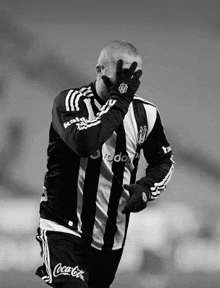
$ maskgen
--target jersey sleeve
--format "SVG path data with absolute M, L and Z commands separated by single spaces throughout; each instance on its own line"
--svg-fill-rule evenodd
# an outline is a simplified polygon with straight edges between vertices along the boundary
M 91 116 L 93 113 L 90 102 L 91 100 L 85 97 L 78 90 L 70 90 L 61 93 L 54 101 L 52 112 L 52 123 L 54 129 L 65 143 L 77 154 L 82 157 L 88 157 L 98 150 L 105 141 L 110 138 L 114 130 L 116 130 L 126 114 L 128 107 L 121 99 L 117 99 L 117 97 L 108 100 L 102 107 L 100 112 L 95 115 Z
M 166 186 L 170 179 L 174 169 L 174 163 L 172 159 L 173 157 L 172 151 L 169 143 L 168 142 L 164 132 L 164 129 L 161 122 L 161 118 L 158 111 L 156 111 L 156 119 L 151 131 L 148 136 L 143 146 L 143 153 L 146 160 L 148 164 L 146 171 L 145 176 L 136 182 L 136 183 L 141 185 L 147 188 L 150 192 L 150 196 L 149 200 L 153 200 L 159 196 L 161 192 L 166 189 Z

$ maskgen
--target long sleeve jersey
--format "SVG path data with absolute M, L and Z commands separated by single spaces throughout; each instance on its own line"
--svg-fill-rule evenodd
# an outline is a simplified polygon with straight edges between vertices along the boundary
M 71 89 L 61 92 L 54 100 L 52 111 L 52 120 L 49 135 L 47 170 L 44 182 L 44 191 L 40 207 L 40 218 L 42 227 L 52 230 L 69 232 L 87 240 L 95 249 L 118 249 L 124 246 L 129 218 L 128 214 L 122 214 L 123 208 L 129 198 L 129 193 L 123 188 L 124 184 L 138 183 L 149 191 L 149 201 L 156 199 L 165 188 L 173 171 L 172 151 L 165 135 L 158 110 L 153 104 L 135 95 L 130 105 L 124 103 L 123 99 L 118 96 L 105 102 L 96 94 L 94 82 L 78 89 Z M 136 179 L 139 160 L 142 152 L 146 162 L 145 174 L 141 179 Z

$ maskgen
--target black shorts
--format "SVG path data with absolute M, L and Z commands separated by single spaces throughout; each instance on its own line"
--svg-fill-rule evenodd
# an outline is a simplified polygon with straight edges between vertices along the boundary
M 71 234 L 59 232 L 55 232 L 38 229 L 37 239 L 41 246 L 41 254 L 44 264 L 37 269 L 36 274 L 44 280 L 50 286 L 55 287 L 61 283 L 71 283 L 73 288 L 108 288 L 113 281 L 122 255 L 122 249 L 111 251 L 101 251 L 93 248 L 85 243 L 78 237 Z

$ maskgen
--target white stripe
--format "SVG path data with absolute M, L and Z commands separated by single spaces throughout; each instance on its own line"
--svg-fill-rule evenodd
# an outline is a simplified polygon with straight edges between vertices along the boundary
M 93 96 L 93 92 L 88 92 L 88 94 L 87 92 L 85 96 L 90 98 L 91 97 Z
M 88 89 L 91 89 L 91 87 L 87 88 L 88 87 L 83 87 L 79 90 L 82 94 L 83 92 L 84 91 Z
M 72 93 L 70 100 L 70 103 L 71 111 L 75 111 L 74 104 L 75 98 L 77 94 L 78 96 L 78 91 L 74 91 L 76 92 Z
M 156 121 L 157 109 L 153 106 L 144 104 L 144 106 L 143 104 L 146 114 L 148 123 L 148 127 L 147 136 L 149 135 L 153 128 Z
M 43 255 L 43 260 L 47 271 L 48 277 L 48 281 L 46 282 L 52 283 L 52 274 L 50 266 L 50 260 L 49 249 L 47 240 L 46 231 L 41 229 L 41 235 Z
M 75 103 L 75 111 L 79 111 L 79 100 L 81 96 L 84 96 L 80 93 L 76 96 Z
M 82 130 L 87 129 L 93 126 L 95 126 L 101 123 L 101 120 L 100 120 L 98 121 L 97 121 L 88 125 L 87 123 L 79 123 L 75 124 L 77 125 L 77 129 L 79 130 Z
M 137 141 L 138 130 L 136 121 L 134 113 L 133 105 L 130 105 L 127 113 L 125 116 L 123 123 L 124 123 L 124 127 L 126 139 L 126 151 L 131 155 L 135 155 L 137 146 L 136 145 Z M 117 225 L 117 230 L 114 239 L 114 243 L 113 250 L 116 249 L 121 248 L 125 235 L 126 227 L 125 215 L 121 213 L 122 210 L 126 202 L 129 198 L 129 193 L 128 191 L 124 189 L 121 196 L 121 199 L 120 199 L 116 225 Z M 131 173 L 134 167 L 133 162 L 134 157 L 131 162 L 126 164 L 124 168 L 123 180 L 123 184 L 129 184 L 130 182 L 131 177 Z
M 87 124 L 88 129 L 89 128 L 93 126 L 97 125 L 101 123 L 101 120 L 97 120 L 97 121 L 92 122 L 89 124 Z
M 48 278 L 48 276 L 43 276 L 44 277 L 40 278 L 44 280 Z
M 137 148 L 138 138 L 138 129 L 134 113 L 134 109 L 133 105 L 130 105 L 127 113 L 125 116 L 123 123 L 124 123 L 124 128 L 126 136 L 126 151 L 131 154 L 135 154 Z M 130 181 L 126 182 L 127 183 Z
M 88 89 L 85 91 L 84 92 L 80 90 L 78 91 L 82 92 L 84 96 L 89 97 L 93 95 L 93 93 L 91 89 L 91 86 L 90 89 Z
M 100 250 L 104 243 L 104 238 L 103 240 L 107 220 L 108 218 L 108 206 L 110 195 L 109 191 L 111 191 L 112 182 L 113 174 L 112 169 L 113 161 L 108 161 L 106 157 L 104 157 L 101 166 L 100 170 L 102 171 L 99 176 L 98 188 L 96 199 L 96 209 L 95 220 L 93 230 L 93 236 L 92 247 Z M 116 135 L 117 134 L 113 133 L 112 137 L 105 142 L 102 147 L 102 155 L 114 155 L 115 153 Z M 101 224 L 100 222 L 101 219 Z
M 95 116 L 93 110 L 91 106 L 91 99 L 85 99 L 84 101 L 87 107 L 88 113 L 89 114 L 88 117 L 89 120 L 94 120 L 95 118 Z
M 46 281 L 46 283 L 50 281 L 50 278 L 48 276 L 44 276 L 43 275 L 42 280 L 44 280 L 45 283 Z
M 77 188 L 78 186 L 77 195 L 77 211 L 78 227 L 78 231 L 81 232 L 82 223 L 81 218 L 82 209 L 83 201 L 83 193 L 85 177 L 86 167 L 87 169 L 88 158 L 85 158 L 81 157 L 80 160 L 80 166 L 78 176 L 78 183 Z
M 74 231 L 71 229 L 67 227 L 61 225 L 53 221 L 42 218 L 40 218 L 40 228 L 44 230 L 51 231 L 61 232 L 66 233 L 72 234 L 76 236 L 81 237 L 81 236 L 78 232 Z
M 158 189 L 160 187 L 164 186 L 169 180 L 173 171 L 174 166 L 172 165 L 174 164 L 172 164 L 167 174 L 164 179 L 160 182 L 156 183 L 154 183 L 154 187 L 151 188 L 152 191 L 156 190 L 155 189 L 155 188 Z
M 104 109 L 108 109 L 115 104 L 117 100 L 109 99 L 111 100 L 109 100 L 102 106 L 101 110 L 104 111 L 106 110 Z
M 108 112 L 111 107 L 116 103 L 116 100 L 108 100 L 106 104 L 103 106 L 102 105 L 101 111 L 98 115 L 100 116 Z
M 82 123 L 82 122 L 75 124 L 77 125 L 77 129 L 80 130 L 88 129 L 88 128 L 92 127 L 101 123 L 100 116 L 108 112 L 111 107 L 116 103 L 116 100 L 108 100 L 106 104 L 102 107 L 101 112 L 99 112 L 98 117 L 95 118 Z M 88 112 L 89 114 L 89 111 Z
M 151 192 L 151 197 L 152 195 L 151 199 L 156 199 L 159 194 L 160 196 L 160 192 L 165 190 L 166 186 L 170 179 L 174 169 L 174 165 L 172 164 L 167 174 L 164 179 L 160 182 L 158 183 L 154 183 L 154 186 L 150 188 Z
M 100 111 L 102 106 L 96 99 L 95 99 L 94 98 L 94 102 L 96 106 Z
M 70 90 L 67 95 L 65 99 L 65 101 L 66 111 L 70 111 L 69 103 L 69 99 L 73 91 L 74 90 Z
M 46 233 L 46 231 L 42 232 L 44 233 L 45 244 L 46 250 L 46 256 L 47 262 L 46 260 L 47 265 L 47 269 L 49 278 L 49 283 L 52 283 L 52 274 L 50 264 L 50 258 L 49 249 Z

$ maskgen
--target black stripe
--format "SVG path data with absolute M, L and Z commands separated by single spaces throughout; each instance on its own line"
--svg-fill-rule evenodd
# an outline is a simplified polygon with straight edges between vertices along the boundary
M 135 157 L 133 161 L 134 168 L 131 173 L 130 184 L 134 184 L 136 180 L 136 176 L 138 168 L 139 158 L 140 157 Z M 136 150 L 136 155 L 140 155 L 140 146 L 138 146 Z
M 137 131 L 140 131 L 140 127 L 146 125 L 147 127 L 147 117 L 146 112 L 143 105 L 145 102 L 139 99 L 134 99 L 132 103 L 133 105 L 134 114 L 137 127 Z M 135 158 L 133 161 L 134 168 L 131 174 L 130 184 L 131 183 L 135 183 L 136 181 L 136 177 L 138 166 L 139 161 L 139 157 L 135 157 Z M 129 220 L 129 218 L 130 214 L 126 214 L 125 233 L 123 241 L 123 247 L 125 244 Z M 136 155 L 140 155 L 140 153 L 142 146 L 137 144 Z M 147 104 L 152 105 L 149 103 L 147 103 Z
M 112 249 L 114 243 L 114 239 L 117 228 L 116 222 L 117 218 L 119 202 L 123 189 L 123 176 L 124 172 L 125 162 L 119 161 L 114 161 L 112 167 L 113 174 L 112 185 L 110 195 L 108 210 L 108 220 L 107 220 L 105 232 L 104 237 L 104 244 L 102 248 L 104 250 L 108 249 Z M 123 158 L 127 158 L 128 155 L 126 151 L 126 140 L 125 133 L 123 125 L 123 123 L 121 123 L 121 125 L 116 129 L 117 139 L 116 144 L 115 155 L 121 155 L 121 157 L 125 156 L 127 156 Z
M 85 174 L 85 178 L 83 192 L 83 202 L 81 218 L 82 223 L 82 227 L 83 237 L 87 238 L 91 243 L 92 239 L 92 236 L 94 223 L 95 219 L 96 209 L 96 199 L 99 180 L 101 163 L 102 163 L 102 155 L 101 155 L 96 159 L 89 158 Z
M 146 126 L 148 130 L 148 124 L 146 112 L 144 106 L 144 102 L 146 105 L 146 103 L 139 99 L 134 99 L 132 103 L 133 105 L 134 114 L 136 122 L 137 128 L 138 133 L 142 127 Z M 138 168 L 139 158 L 137 157 L 133 160 L 134 169 L 131 174 L 131 178 L 130 183 L 135 183 L 136 179 L 137 170 Z M 136 151 L 137 155 L 140 155 L 140 153 L 142 146 L 143 142 L 142 144 L 138 144 L 137 147 Z M 152 106 L 154 105 L 148 104 Z
M 73 166 L 68 170 L 75 173 L 71 173 L 71 184 L 70 186 L 71 188 L 68 195 L 69 196 L 68 201 L 69 199 L 69 203 L 65 206 L 70 208 L 69 211 L 74 211 L 71 213 L 73 213 L 72 217 L 69 219 L 73 221 L 73 223 L 77 223 L 76 226 L 76 228 L 78 224 L 77 209 L 77 192 L 76 194 L 78 183 L 78 177 L 80 165 L 80 158 L 78 158 L 72 157 L 72 162 L 70 157 L 69 159 L 71 163 L 75 163 L 71 165 Z M 74 169 L 72 168 L 74 165 Z
M 140 131 L 140 127 L 143 126 L 147 126 L 148 129 L 148 124 L 146 112 L 144 106 L 144 105 L 148 105 L 152 106 L 154 105 L 144 103 L 142 100 L 136 99 L 132 102 L 133 105 L 133 109 L 136 122 L 138 131 Z
M 125 224 L 125 232 L 123 242 L 122 247 L 124 247 L 126 239 L 128 227 L 130 215 L 130 213 L 128 213 L 124 216 L 126 217 Z

